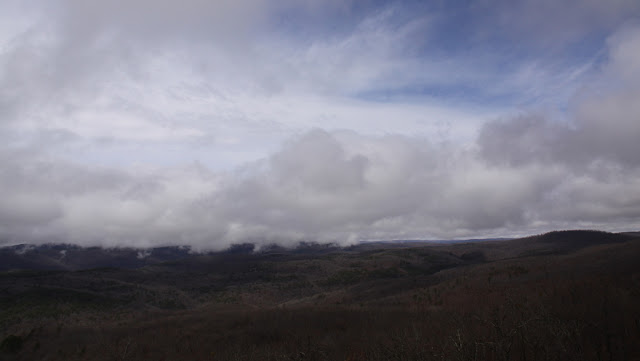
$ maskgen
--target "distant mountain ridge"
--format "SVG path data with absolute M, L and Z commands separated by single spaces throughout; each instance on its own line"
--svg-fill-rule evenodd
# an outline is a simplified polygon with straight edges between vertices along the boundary
M 85 247 L 69 244 L 52 244 L 34 245 L 22 244 L 0 248 L 0 272 L 14 270 L 64 270 L 68 271 L 101 268 L 135 269 L 151 265 L 188 259 L 203 254 L 193 252 L 189 246 L 171 246 L 148 248 L 117 248 Z M 517 239 L 501 238 L 459 240 L 453 241 L 407 240 L 368 242 L 341 248 L 335 244 L 301 243 L 295 248 L 287 248 L 276 245 L 263 247 L 259 250 L 252 244 L 241 244 L 233 245 L 226 250 L 217 252 L 205 252 L 204 254 L 234 255 L 255 253 L 276 254 L 282 253 L 303 255 L 322 254 L 338 250 L 349 251 L 359 251 L 382 248 L 412 247 L 426 244 L 437 245 L 468 243 L 499 243 L 508 248 L 523 249 L 518 255 L 565 252 L 599 244 L 622 242 L 640 237 L 640 232 L 612 233 L 594 230 L 565 230 L 546 233 Z
M 19 245 L 0 248 L 0 271 L 20 269 L 39 270 L 76 270 L 98 268 L 119 268 L 130 269 L 143 267 L 147 265 L 182 259 L 189 256 L 191 248 L 177 246 L 152 248 L 148 249 L 120 248 L 85 247 L 66 244 L 45 244 L 43 245 Z
M 613 233 L 595 230 L 565 230 L 561 231 L 554 231 L 538 235 L 518 239 L 517 242 L 524 242 L 550 245 L 554 247 L 557 252 L 568 251 L 584 248 L 592 245 L 614 243 L 624 242 L 639 237 L 629 233 Z

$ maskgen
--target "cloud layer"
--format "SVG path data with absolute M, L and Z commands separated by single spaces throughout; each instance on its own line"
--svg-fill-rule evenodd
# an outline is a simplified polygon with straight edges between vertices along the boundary
M 219 249 L 238 242 L 293 244 L 301 240 L 346 243 L 365 240 L 420 238 L 432 239 L 521 235 L 563 228 L 636 229 L 640 228 L 640 28 L 633 22 L 640 12 L 636 1 L 619 0 L 602 9 L 598 2 L 485 1 L 453 8 L 435 3 L 310 1 L 303 2 L 239 1 L 120 1 L 89 5 L 84 1 L 62 0 L 49 2 L 8 1 L 0 31 L 0 244 L 59 241 L 83 244 L 132 245 L 188 244 L 202 249 Z M 531 31 L 544 21 L 551 23 L 538 37 Z M 566 17 L 558 8 L 576 10 Z

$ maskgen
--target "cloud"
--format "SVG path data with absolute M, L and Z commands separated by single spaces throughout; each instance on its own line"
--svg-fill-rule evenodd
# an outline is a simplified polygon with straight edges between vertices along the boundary
M 3 165 L 1 181 L 3 205 L 0 211 L 0 234 L 5 241 L 18 242 L 70 242 L 82 244 L 124 245 L 181 244 L 197 241 L 197 233 L 208 227 L 190 214 L 196 211 L 197 200 L 212 192 L 217 186 L 216 177 L 206 170 L 197 166 L 161 170 L 140 168 L 125 170 L 89 167 L 33 153 L 4 152 L 2 159 Z M 216 232 L 213 228 L 207 232 L 207 238 Z
M 546 170 L 561 170 L 564 179 L 544 194 L 542 205 L 548 211 L 547 222 L 552 223 L 565 221 L 570 224 L 626 224 L 637 227 L 636 219 L 640 208 L 640 199 L 636 190 L 638 175 L 640 171 L 640 146 L 637 140 L 640 135 L 640 124 L 638 102 L 640 79 L 636 75 L 637 48 L 640 34 L 637 27 L 625 27 L 609 38 L 609 58 L 600 75 L 575 95 L 568 117 L 570 121 L 560 122 L 544 114 L 522 114 L 518 116 L 489 122 L 482 127 L 478 139 L 479 155 L 491 166 L 515 169 L 537 165 Z
M 640 213 L 640 197 L 635 197 L 640 171 L 639 167 L 623 168 L 608 161 L 579 170 L 561 162 L 488 163 L 472 149 L 431 144 L 427 139 L 402 136 L 364 136 L 354 132 L 313 130 L 291 140 L 269 158 L 250 164 L 236 172 L 215 174 L 199 166 L 176 169 L 132 169 L 124 171 L 90 169 L 54 160 L 7 157 L 2 182 L 4 203 L 0 216 L 0 228 L 3 238 L 14 242 L 60 240 L 84 244 L 125 245 L 189 244 L 202 249 L 220 249 L 237 242 L 278 243 L 289 244 L 304 240 L 347 242 L 357 240 L 407 238 L 448 238 L 507 235 L 537 232 L 567 225 L 606 228 L 631 225 Z
M 607 42 L 609 49 L 609 57 L 608 70 L 610 76 L 629 83 L 628 85 L 632 84 L 637 88 L 640 81 L 640 67 L 639 63 L 640 59 L 640 24 L 628 23 L 610 37 Z
M 513 118 L 489 122 L 482 127 L 478 140 L 481 153 L 488 162 L 515 165 L 534 162 L 554 163 L 559 162 L 566 165 L 584 167 L 591 165 L 595 162 L 611 162 L 622 166 L 636 168 L 640 163 L 640 147 L 637 140 L 640 135 L 639 106 L 637 100 L 640 95 L 640 79 L 637 75 L 637 64 L 634 60 L 638 57 L 636 50 L 640 40 L 640 30 L 627 28 L 609 38 L 610 58 L 601 75 L 574 97 L 569 115 L 570 121 L 564 123 L 556 121 L 543 114 L 525 114 Z
M 640 6 L 636 0 L 616 0 L 605 2 L 594 0 L 518 0 L 514 1 L 494 0 L 486 0 L 478 3 L 475 7 L 477 12 L 484 12 L 489 19 L 496 22 L 498 30 L 508 30 L 500 35 L 528 41 L 530 45 L 546 47 L 558 50 L 602 33 L 609 33 L 616 30 L 619 25 L 640 15 Z
M 125 245 L 189 244 L 201 248 L 221 249 L 235 242 L 292 244 L 302 240 L 349 242 L 374 239 L 491 237 L 535 233 L 552 229 L 584 227 L 612 230 L 638 228 L 640 163 L 640 107 L 640 29 L 632 23 L 620 25 L 639 11 L 635 1 L 620 0 L 606 6 L 592 1 L 543 3 L 540 9 L 527 0 L 512 2 L 490 1 L 461 7 L 460 17 L 477 15 L 457 32 L 443 32 L 459 24 L 448 6 L 418 8 L 402 3 L 358 5 L 354 2 L 188 1 L 119 1 L 89 5 L 81 1 L 33 2 L 30 8 L 13 1 L 0 25 L 0 193 L 0 243 L 66 241 L 82 244 Z M 547 56 L 522 56 L 530 50 L 572 44 L 594 32 L 601 35 L 614 28 L 619 29 L 600 44 L 606 48 L 583 59 L 573 53 L 550 60 Z M 522 37 L 524 50 L 505 39 L 490 47 L 479 30 Z M 528 105 L 514 115 L 504 112 L 515 105 Z M 301 20 L 284 21 L 286 15 L 299 14 Z M 535 33 L 546 18 L 551 25 Z M 497 10 L 483 18 L 486 9 Z

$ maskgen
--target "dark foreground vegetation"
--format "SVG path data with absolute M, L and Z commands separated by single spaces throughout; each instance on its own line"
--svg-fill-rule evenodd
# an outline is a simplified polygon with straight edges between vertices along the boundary
M 237 247 L 229 252 L 195 255 L 186 253 L 142 264 L 83 270 L 64 262 L 56 263 L 41 254 L 48 266 L 30 264 L 31 269 L 7 270 L 0 273 L 0 360 L 640 360 L 640 241 L 637 234 L 616 234 L 586 231 L 567 231 L 508 241 L 432 245 L 421 243 L 363 245 L 344 249 L 328 246 L 306 245 L 294 250 L 273 249 L 251 253 L 251 247 Z M 5 264 L 23 262 L 28 255 L 20 249 L 21 262 L 4 253 Z

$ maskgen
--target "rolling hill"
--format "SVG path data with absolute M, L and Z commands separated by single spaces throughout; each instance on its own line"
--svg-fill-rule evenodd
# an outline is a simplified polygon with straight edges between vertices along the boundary
M 67 245 L 21 246 L 0 249 L 0 301 L 0 355 L 8 360 L 51 359 L 137 360 L 156 359 L 227 360 L 433 360 L 437 359 L 486 360 L 603 360 L 640 359 L 640 238 L 634 233 L 618 234 L 594 231 L 562 231 L 518 239 L 435 244 L 418 242 L 364 244 L 345 248 L 329 245 L 305 244 L 293 249 L 274 247 L 255 252 L 251 245 L 236 246 L 224 252 L 192 253 L 186 248 L 170 247 L 146 250 L 85 248 Z

